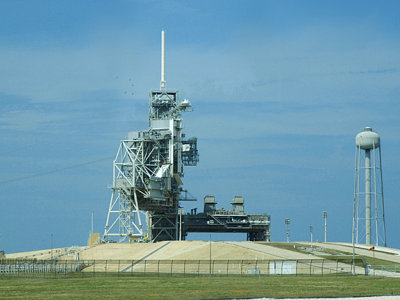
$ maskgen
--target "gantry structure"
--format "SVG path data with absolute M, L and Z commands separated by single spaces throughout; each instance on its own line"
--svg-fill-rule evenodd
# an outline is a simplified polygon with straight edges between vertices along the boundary
M 118 151 L 113 164 L 113 176 L 112 191 L 103 239 L 108 240 L 117 238 L 121 242 L 127 240 L 145 239 L 149 241 L 172 240 L 178 240 L 178 210 L 182 189 L 183 166 L 195 166 L 199 160 L 196 138 L 184 139 L 181 112 L 193 111 L 190 101 L 186 99 L 180 101 L 178 92 L 174 90 L 167 90 L 164 74 L 165 53 L 164 48 L 164 31 L 162 31 L 161 79 L 160 90 L 151 90 L 149 102 L 149 129 L 145 131 L 138 131 L 130 132 L 127 139 L 121 141 Z M 146 229 L 144 225 L 144 214 L 146 218 Z
M 165 72 L 164 30 L 162 31 L 161 54 L 161 76 L 160 89 L 151 91 L 149 99 L 149 129 L 144 131 L 135 131 L 128 133 L 127 139 L 122 140 L 113 164 L 113 177 L 112 190 L 103 238 L 103 242 L 114 241 L 140 241 L 153 242 L 169 240 L 184 240 L 189 232 L 232 232 L 247 233 L 247 241 L 270 241 L 270 216 L 266 214 L 260 215 L 249 215 L 244 213 L 244 201 L 242 196 L 235 196 L 232 205 L 233 211 L 217 210 L 214 196 L 205 196 L 204 201 L 204 213 L 199 213 L 195 210 L 185 215 L 179 201 L 189 200 L 187 191 L 183 189 L 183 166 L 196 166 L 199 161 L 199 156 L 196 137 L 186 139 L 183 132 L 182 113 L 192 111 L 192 105 L 188 99 L 180 100 L 178 91 L 166 89 Z

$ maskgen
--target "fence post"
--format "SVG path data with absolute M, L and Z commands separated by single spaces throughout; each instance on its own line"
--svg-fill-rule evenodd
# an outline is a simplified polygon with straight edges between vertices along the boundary
M 324 275 L 324 260 L 322 260 L 322 268 L 321 270 L 322 274 L 322 278 Z
M 311 277 L 312 265 L 312 258 L 310 261 L 310 272 L 309 276 Z
M 186 258 L 184 261 L 184 271 L 183 269 L 184 277 L 185 277 L 186 272 L 185 274 L 186 268 Z
M 338 275 L 338 259 L 336 259 L 336 278 Z
M 242 277 L 243 273 L 242 270 L 243 260 L 241 260 L 240 269 L 240 274 Z
M 170 273 L 170 277 L 172 277 L 172 272 L 173 264 L 173 260 L 171 260 L 171 264 Z
M 158 276 L 160 276 L 160 260 L 158 260 Z
M 257 271 L 258 261 L 258 259 L 256 259 L 255 269 L 255 273 L 257 273 L 257 272 L 259 273 L 261 273 Z M 258 274 L 258 275 L 259 275 L 260 274 Z
M 57 273 L 56 275 L 57 267 L 57 263 L 55 259 L 54 260 L 54 278 L 56 278 L 56 277 Z
M 200 262 L 200 260 L 198 260 L 198 276 L 199 276 Z
M 144 260 L 144 275 L 146 275 L 146 260 Z

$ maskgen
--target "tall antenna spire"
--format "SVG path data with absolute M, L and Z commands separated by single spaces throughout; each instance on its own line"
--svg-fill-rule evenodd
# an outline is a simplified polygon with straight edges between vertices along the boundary
M 166 31 L 162 30 L 161 35 L 161 76 L 160 89 L 165 89 L 166 85 L 165 76 L 165 32 Z

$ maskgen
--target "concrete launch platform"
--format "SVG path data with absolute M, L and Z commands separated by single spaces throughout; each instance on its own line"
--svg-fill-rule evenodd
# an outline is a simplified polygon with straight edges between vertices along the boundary
M 206 260 L 210 259 L 217 260 L 280 260 L 319 259 L 328 255 L 334 251 L 336 255 L 348 255 L 352 253 L 352 245 L 349 243 L 319 243 L 301 242 L 286 244 L 288 243 L 266 243 L 242 241 L 168 241 L 153 243 L 109 243 L 96 245 L 91 247 L 77 246 L 66 248 L 49 249 L 36 251 L 6 254 L 6 258 L 26 258 L 47 259 L 56 258 L 62 260 L 76 259 L 97 260 L 116 260 L 120 259 L 135 260 Z M 374 252 L 368 250 L 369 247 L 365 245 L 356 245 L 355 250 L 356 255 L 360 255 L 389 261 L 400 264 L 400 250 L 383 247 L 376 247 Z M 282 248 L 285 245 L 290 245 L 290 247 Z

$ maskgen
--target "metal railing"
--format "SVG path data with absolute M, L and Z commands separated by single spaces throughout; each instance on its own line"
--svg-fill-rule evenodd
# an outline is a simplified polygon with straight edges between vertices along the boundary
M 58 277 L 62 276 L 69 277 L 73 276 L 79 277 L 146 275 L 191 276 L 245 276 L 249 275 L 276 276 L 292 275 L 293 276 L 301 275 L 314 276 L 327 276 L 352 275 L 352 261 L 342 260 L 316 259 L 304 260 L 48 260 L 26 259 L 2 259 L 0 262 L 0 277 L 14 276 L 23 277 Z M 363 260 L 356 261 L 358 274 L 363 274 L 366 267 Z

